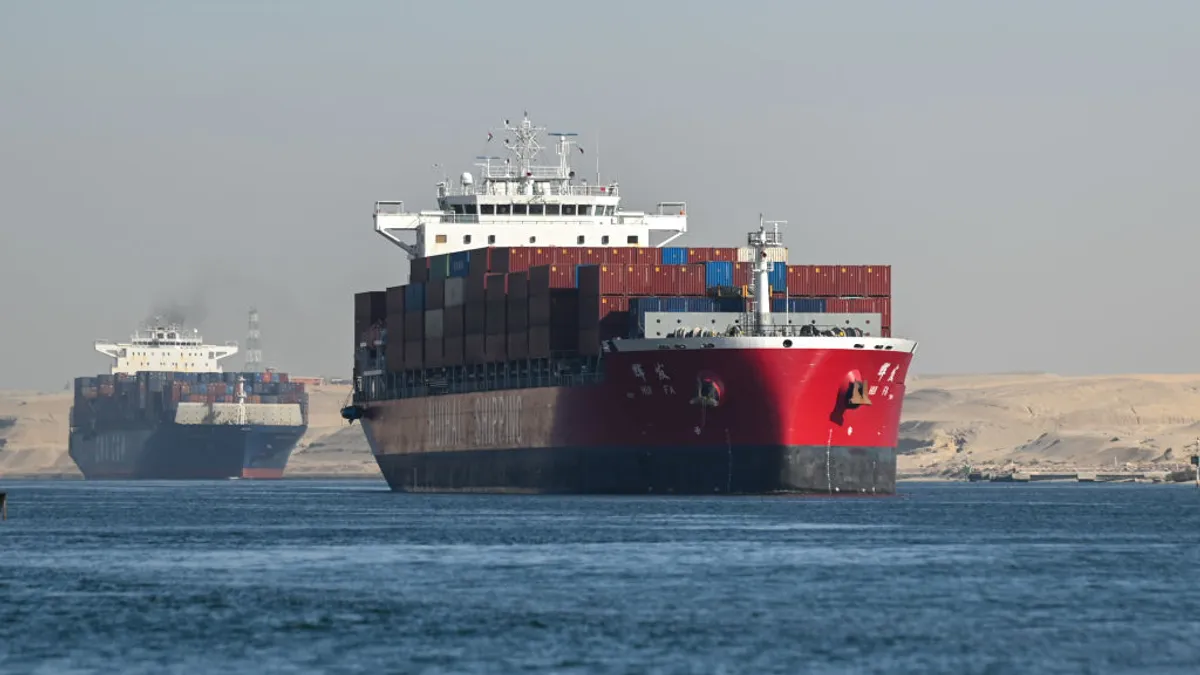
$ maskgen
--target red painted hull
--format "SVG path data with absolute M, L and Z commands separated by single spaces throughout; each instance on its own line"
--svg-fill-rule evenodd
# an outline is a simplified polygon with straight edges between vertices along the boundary
M 759 339 L 688 340 L 624 341 L 629 346 L 605 355 L 603 380 L 599 383 L 524 388 L 367 402 L 363 420 L 365 432 L 385 477 L 394 490 L 430 491 L 646 493 L 892 493 L 895 489 L 895 449 L 913 342 L 877 339 L 865 348 L 854 348 L 854 338 L 813 338 L 791 349 L 768 346 Z M 857 380 L 871 403 L 850 406 L 849 391 Z M 702 380 L 716 397 L 716 405 L 703 405 L 698 396 Z M 653 348 L 671 342 L 689 342 L 689 348 Z M 718 348 L 702 348 L 701 342 L 719 342 Z

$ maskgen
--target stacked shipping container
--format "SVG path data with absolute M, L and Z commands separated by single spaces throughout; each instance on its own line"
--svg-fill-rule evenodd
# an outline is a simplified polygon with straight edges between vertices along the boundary
M 632 247 L 518 247 L 514 248 L 483 248 L 413 260 L 410 284 L 388 289 L 386 293 L 356 294 L 356 336 L 361 346 L 363 333 L 383 321 L 387 330 L 387 369 L 391 371 L 545 358 L 560 352 L 597 355 L 603 339 L 638 336 L 646 311 L 739 312 L 753 308 L 746 297 L 753 282 L 753 250 L 732 248 Z M 769 276 L 773 312 L 828 312 L 879 313 L 882 318 L 881 335 L 891 335 L 890 265 L 787 265 L 785 248 L 767 251 L 773 266 Z
M 156 371 L 135 374 L 106 374 L 93 377 L 77 377 L 74 382 L 74 400 L 71 412 L 71 427 L 94 427 L 98 430 L 144 425 L 159 421 L 180 403 L 237 403 L 237 379 L 242 376 L 246 404 L 301 404 L 303 413 L 307 420 L 307 399 L 304 383 L 290 382 L 287 373 L 273 372 L 213 373 L 160 372 Z

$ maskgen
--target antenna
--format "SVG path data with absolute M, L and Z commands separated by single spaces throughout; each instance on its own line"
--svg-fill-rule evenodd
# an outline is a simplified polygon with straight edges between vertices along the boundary
M 596 185 L 601 185 L 600 162 L 600 133 L 597 129 L 594 149 L 595 155 L 595 159 Z
M 244 370 L 247 372 L 263 372 L 262 355 L 260 343 L 259 316 L 256 308 L 252 307 L 249 312 L 248 329 Z

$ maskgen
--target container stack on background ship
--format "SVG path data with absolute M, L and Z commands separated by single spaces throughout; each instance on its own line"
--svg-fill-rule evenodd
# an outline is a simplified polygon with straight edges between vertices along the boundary
M 413 259 L 409 284 L 355 295 L 355 344 L 357 373 L 372 371 L 397 372 L 561 357 L 599 355 L 604 340 L 647 337 L 646 312 L 725 312 L 737 314 L 753 311 L 752 248 L 613 247 L 491 247 Z M 882 325 L 865 327 L 865 335 L 891 337 L 891 267 L 887 265 L 788 265 L 785 247 L 768 252 L 775 268 L 770 276 L 772 313 L 779 314 L 879 314 Z

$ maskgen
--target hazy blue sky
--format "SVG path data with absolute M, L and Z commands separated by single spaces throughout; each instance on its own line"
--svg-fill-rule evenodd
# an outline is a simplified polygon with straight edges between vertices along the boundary
M 604 174 L 620 178 L 627 206 L 687 200 L 694 245 L 737 245 L 762 213 L 786 220 L 792 261 L 893 264 L 895 330 L 921 340 L 915 373 L 1045 369 L 1065 373 L 1196 370 L 1200 195 L 1200 5 L 1195 2 L 1016 1 L 788 2 L 252 2 L 13 2 L 0 3 L 0 386 L 57 388 L 76 375 L 106 371 L 108 361 L 90 348 L 95 338 L 124 338 L 157 302 L 189 303 L 209 340 L 244 340 L 247 306 L 259 304 L 267 361 L 298 374 L 346 375 L 351 368 L 352 292 L 405 282 L 405 256 L 370 229 L 374 199 L 403 199 L 413 207 L 432 207 L 438 161 L 454 174 L 471 168 L 490 127 L 527 109 L 537 122 L 579 132 L 585 149 L 600 131 Z

